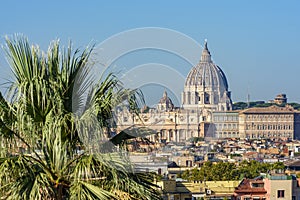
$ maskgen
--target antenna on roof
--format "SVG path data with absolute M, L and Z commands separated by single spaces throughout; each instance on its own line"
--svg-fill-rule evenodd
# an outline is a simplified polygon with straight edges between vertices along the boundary
M 249 90 L 249 86 L 248 84 L 247 91 L 247 108 L 251 107 L 250 106 L 250 95 Z

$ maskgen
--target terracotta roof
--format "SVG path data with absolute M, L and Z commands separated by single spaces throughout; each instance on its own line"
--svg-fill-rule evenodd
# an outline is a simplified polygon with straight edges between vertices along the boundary
M 249 179 L 243 179 L 243 180 L 235 190 L 235 193 L 267 193 L 267 191 L 263 188 L 265 187 L 252 187 L 251 183 L 252 184 L 254 183 L 259 184 L 263 184 L 265 183 L 261 180 Z
M 300 167 L 300 160 L 295 160 L 297 161 L 286 162 L 285 165 L 289 167 Z
M 259 153 L 257 152 L 247 152 L 243 155 L 247 156 L 251 156 Z

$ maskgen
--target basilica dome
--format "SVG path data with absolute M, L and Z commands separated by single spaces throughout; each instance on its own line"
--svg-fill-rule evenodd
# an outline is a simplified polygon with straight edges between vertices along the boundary
M 210 88 L 214 90 L 215 89 L 220 89 L 221 93 L 228 90 L 228 85 L 226 77 L 224 73 L 221 68 L 213 63 L 210 52 L 207 47 L 207 42 L 205 42 L 204 49 L 203 49 L 200 61 L 197 65 L 192 68 L 188 75 L 186 79 L 185 86 L 191 86 Z
M 206 40 L 204 46 L 201 56 L 200 61 L 197 65 L 192 68 L 187 77 L 185 82 L 184 89 L 182 96 L 182 106 L 187 109 L 196 110 L 194 109 L 200 110 L 204 112 L 204 107 L 207 112 L 218 111 L 224 111 L 231 110 L 232 108 L 231 94 L 228 90 L 228 83 L 226 77 L 224 73 L 220 67 L 213 63 L 210 52 L 207 46 Z

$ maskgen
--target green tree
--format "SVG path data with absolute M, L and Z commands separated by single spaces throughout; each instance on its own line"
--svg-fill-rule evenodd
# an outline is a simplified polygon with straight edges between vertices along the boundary
M 213 163 L 208 161 L 204 163 L 202 167 L 199 169 L 195 168 L 191 170 L 186 170 L 182 175 L 183 178 L 189 181 L 205 181 L 203 180 L 209 181 L 234 180 L 238 180 L 239 178 L 239 172 L 237 169 L 236 165 L 233 163 L 223 162 L 219 162 L 215 164 L 211 164 Z
M 5 199 L 154 199 L 160 198 L 152 182 L 153 176 L 141 173 L 133 173 L 131 166 L 126 156 L 120 152 L 107 150 L 107 152 L 99 151 L 108 148 L 99 146 L 101 139 L 111 129 L 112 109 L 116 104 L 128 100 L 131 107 L 137 104 L 136 92 L 124 89 L 116 77 L 110 74 L 89 90 L 90 81 L 88 60 L 93 48 L 88 48 L 82 52 L 78 51 L 72 51 L 71 46 L 62 51 L 57 41 L 51 44 L 46 54 L 42 53 L 37 46 L 30 46 L 26 38 L 19 35 L 12 38 L 6 38 L 6 53 L 14 78 L 9 86 L 9 96 L 5 99 L 0 92 L 0 140 L 1 144 L 0 153 L 0 196 Z M 74 111 L 74 105 L 79 105 L 78 109 Z M 77 150 L 83 150 L 79 154 Z
M 260 171 L 259 169 L 260 163 L 256 161 L 252 160 L 248 162 L 249 161 L 243 160 L 245 161 L 242 161 L 239 167 L 239 170 L 240 174 L 244 174 L 245 177 L 249 178 L 253 178 L 259 176 Z
M 281 162 L 277 162 L 273 164 L 266 163 L 262 163 L 253 160 L 249 161 L 243 160 L 239 165 L 238 169 L 239 173 L 244 175 L 245 177 L 250 178 L 254 178 L 260 175 L 260 173 L 267 173 L 272 170 L 282 170 L 285 168 L 283 163 Z
M 191 180 L 190 177 L 190 170 L 185 170 L 181 175 L 182 178 L 189 181 Z
M 203 180 L 210 181 L 219 181 L 238 180 L 242 177 L 250 178 L 254 178 L 260 175 L 260 173 L 267 173 L 271 170 L 277 169 L 282 170 L 284 169 L 284 165 L 281 161 L 273 164 L 265 163 L 261 163 L 257 161 L 253 160 L 249 161 L 243 160 L 238 166 L 234 163 L 222 162 L 218 162 L 214 164 L 211 162 L 205 162 L 200 169 L 194 168 L 194 169 L 183 172 L 182 177 L 189 181 L 205 181 Z
M 272 164 L 269 168 L 269 170 L 284 170 L 285 168 L 284 163 L 282 162 L 276 162 Z

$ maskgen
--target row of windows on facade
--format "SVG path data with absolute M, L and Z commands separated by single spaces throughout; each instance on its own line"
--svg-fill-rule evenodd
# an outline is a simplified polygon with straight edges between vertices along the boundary
M 219 122 L 230 121 L 228 122 L 233 121 L 238 121 L 238 116 L 214 116 L 214 120 L 215 122 Z
M 165 139 L 169 137 L 170 138 L 175 138 L 176 136 L 175 132 L 166 132 L 168 133 L 164 132 L 166 133 L 159 132 L 161 133 L 156 133 L 155 136 L 156 139 L 162 138 L 166 138 Z M 192 132 L 182 133 L 184 132 L 178 132 L 180 133 L 176 135 L 180 138 L 179 139 L 187 140 L 186 139 L 186 137 L 192 137 L 194 135 L 194 131 L 190 131 Z
M 232 124 L 215 124 L 216 129 L 219 130 L 234 130 L 238 128 L 238 124 L 236 123 Z
M 204 100 L 204 104 L 209 104 L 210 99 L 208 94 L 205 94 Z M 199 102 L 201 102 L 201 97 L 198 98 Z M 216 97 L 215 100 L 216 102 Z
M 128 122 L 128 117 L 123 117 L 123 122 Z M 190 122 L 194 122 L 194 118 L 190 118 L 189 120 Z M 175 120 L 172 118 L 167 118 L 172 122 Z M 135 121 L 138 122 L 141 120 L 138 118 L 136 118 Z M 156 123 L 157 122 L 160 120 L 157 118 L 154 119 Z M 186 119 L 184 118 L 180 118 L 180 121 L 184 121 Z M 143 121 L 147 122 L 149 120 L 145 118 Z
M 203 103 L 205 104 L 209 104 L 210 101 L 209 94 L 207 93 L 204 94 L 204 99 Z M 196 92 L 194 97 L 193 98 L 196 96 L 197 97 L 199 102 L 201 102 L 201 97 L 197 95 L 199 94 Z M 190 93 L 187 97 L 187 100 L 189 104 L 191 102 L 191 98 Z M 217 100 L 216 96 L 214 100 L 216 101 Z
M 269 125 L 263 124 L 255 124 L 251 123 L 253 124 L 247 124 L 246 126 L 246 130 L 293 130 L 293 125 L 291 124 L 267 124 Z M 215 124 L 216 129 L 219 130 L 234 130 L 238 128 L 238 124 Z M 123 120 L 125 122 L 127 122 L 128 121 L 127 117 L 124 117 Z M 192 118 L 190 120 L 192 123 L 194 119 Z M 170 121 L 173 121 L 173 118 L 170 118 Z M 155 122 L 159 121 L 157 120 L 159 119 L 155 119 Z M 139 121 L 138 119 L 135 121 Z
M 189 122 L 194 122 L 195 118 L 189 118 Z M 184 121 L 185 119 L 182 115 L 180 118 L 180 121 Z M 128 121 L 127 117 L 125 117 L 124 116 L 123 121 L 126 122 Z M 206 120 L 206 117 L 204 116 L 201 117 L 203 122 L 204 121 Z M 172 123 L 174 120 L 174 118 L 168 118 L 168 121 L 169 119 Z M 154 122 L 158 122 L 160 120 L 157 118 L 153 119 L 156 121 Z M 137 118 L 135 121 L 137 122 L 141 120 Z M 236 122 L 238 121 L 231 120 L 230 121 Z M 145 119 L 144 119 L 145 122 L 149 121 Z M 198 120 L 201 121 L 201 119 Z
M 239 135 L 239 132 L 216 132 L 216 136 L 219 137 L 217 136 L 222 137 L 231 137 Z
M 291 115 L 248 115 L 246 118 L 246 119 L 256 121 L 270 121 L 274 120 L 275 121 L 279 120 L 283 121 L 288 119 L 293 120 L 293 116 Z M 230 122 L 231 121 L 235 122 L 239 121 L 239 117 L 237 116 L 214 116 L 214 121 L 217 122 L 222 122 L 226 121 Z M 128 121 L 128 117 L 124 117 L 123 120 L 124 121 Z M 182 121 L 185 119 L 182 115 L 182 117 L 180 117 L 181 122 Z M 192 110 L 191 109 L 191 113 L 193 113 L 196 111 Z M 193 118 L 190 118 L 191 121 L 193 121 Z M 171 117 L 170 120 L 173 120 Z M 158 120 L 157 118 L 154 120 Z M 242 116 L 241 119 L 242 121 Z
M 283 121 L 286 120 L 290 120 L 290 121 L 294 119 L 292 115 L 277 114 L 275 115 L 247 115 L 246 118 L 247 120 L 260 121 L 275 121 L 279 120 Z M 214 116 L 214 120 L 215 122 L 232 121 L 237 121 L 239 120 L 239 116 L 237 115 L 235 116 Z M 241 115 L 240 120 L 243 120 L 243 118 Z
M 291 124 L 258 124 L 258 125 L 251 123 L 253 124 L 247 124 L 246 126 L 246 130 L 291 130 L 293 129 L 293 125 Z
M 293 115 L 280 114 L 276 114 L 274 115 L 248 115 L 247 114 L 246 119 L 251 120 L 263 120 L 267 121 L 272 120 L 281 120 L 288 119 L 293 120 Z
M 294 133 L 280 133 L 276 132 L 278 133 L 259 133 L 245 134 L 246 138 L 258 138 L 275 137 L 282 137 L 291 138 L 293 134 Z M 215 136 L 218 138 L 221 137 L 232 137 L 239 136 L 239 132 L 216 132 Z M 172 132 L 168 132 L 170 138 L 174 137 L 174 133 Z M 193 135 L 194 131 L 190 131 L 192 132 L 186 133 L 189 135 Z M 184 132 L 179 130 L 179 135 L 185 135 L 182 133 Z M 158 133 L 157 135 L 158 137 L 162 137 L 162 133 Z
M 227 137 L 235 136 L 239 135 L 239 132 L 237 131 L 229 132 L 228 130 L 227 132 L 217 131 L 216 134 L 216 136 L 229 136 Z M 178 130 L 179 135 L 184 135 L 185 133 L 189 135 L 193 135 L 194 133 L 194 131 L 186 132 L 184 130 L 180 129 L 181 130 Z M 163 133 L 168 133 L 170 137 L 173 137 L 174 132 L 170 131 L 165 132 Z M 164 132 L 163 131 L 162 132 L 155 134 L 158 136 L 162 136 L 160 135 Z
M 254 133 L 252 134 L 246 134 L 246 138 L 261 138 L 272 137 L 276 138 L 277 137 L 282 137 L 291 138 L 293 134 L 291 133 L 258 133 L 254 134 Z

